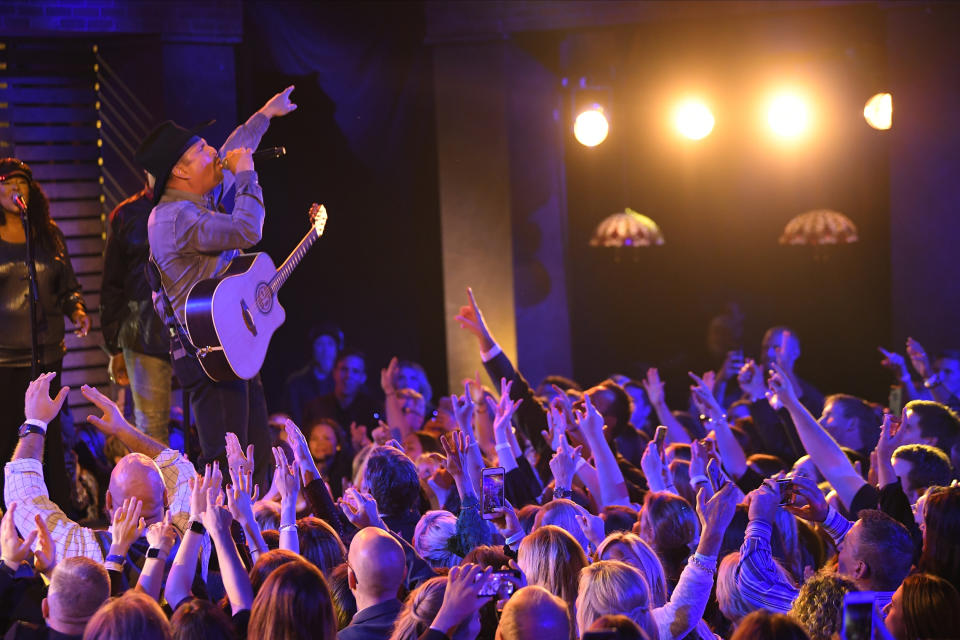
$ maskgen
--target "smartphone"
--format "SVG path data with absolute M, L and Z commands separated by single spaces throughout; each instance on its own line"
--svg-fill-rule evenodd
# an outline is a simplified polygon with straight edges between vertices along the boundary
M 665 453 L 665 443 L 667 432 L 667 427 L 662 425 L 657 427 L 655 434 L 655 442 L 657 450 L 662 462 L 666 462 Z
M 711 458 L 707 465 L 707 476 L 715 493 L 719 491 L 727 482 L 726 476 L 723 472 L 720 465 L 715 458 Z
M 865 591 L 848 593 L 844 598 L 841 636 L 846 640 L 879 640 L 890 637 L 887 633 L 876 600 L 876 592 Z
M 505 600 L 510 598 L 516 589 L 516 580 L 520 579 L 519 572 L 512 570 L 503 570 L 492 572 L 478 594 L 479 597 L 493 597 L 499 600 Z M 481 575 L 477 575 L 477 579 L 481 579 Z
M 778 479 L 777 481 L 780 494 L 780 500 L 779 504 L 782 506 L 791 504 L 794 492 L 792 479 L 785 478 L 783 479 Z
M 488 520 L 497 517 L 496 511 L 505 506 L 504 487 L 505 472 L 503 467 L 496 467 L 482 469 L 482 518 Z

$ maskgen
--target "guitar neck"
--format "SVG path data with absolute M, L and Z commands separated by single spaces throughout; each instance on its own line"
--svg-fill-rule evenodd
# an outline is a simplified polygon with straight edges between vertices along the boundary
M 275 275 L 270 282 L 270 286 L 275 296 L 287 279 L 303 258 L 312 246 L 319 236 L 315 228 L 311 228 L 309 231 L 277 270 Z

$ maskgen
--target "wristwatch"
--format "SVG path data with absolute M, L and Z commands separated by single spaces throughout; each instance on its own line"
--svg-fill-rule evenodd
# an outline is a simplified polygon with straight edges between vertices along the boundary
M 31 433 L 34 433 L 45 437 L 46 433 L 46 430 L 34 424 L 25 423 L 20 426 L 19 432 L 19 437 L 22 438 Z

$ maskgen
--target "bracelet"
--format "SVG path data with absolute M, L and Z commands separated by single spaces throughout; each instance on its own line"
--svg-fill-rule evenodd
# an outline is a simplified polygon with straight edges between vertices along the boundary
M 37 419 L 32 418 L 28 418 L 24 420 L 23 424 L 27 424 L 34 425 L 46 430 L 48 423 L 44 421 Z
M 206 531 L 205 527 L 201 521 L 197 520 L 191 520 L 189 524 L 190 525 L 188 531 L 198 534 L 203 535 Z
M 297 528 L 296 524 L 288 524 L 286 525 L 281 525 L 278 532 L 291 531 L 297 532 Z
M 690 477 L 689 482 L 690 486 L 694 486 L 701 483 L 704 484 L 708 484 L 709 482 L 708 478 L 704 475 L 697 474 L 699 475 L 694 475 Z
M 553 499 L 569 499 L 572 497 L 573 493 L 571 489 L 567 489 L 556 487 L 553 493 Z
M 108 554 L 105 559 L 104 563 L 112 563 L 122 566 L 125 562 L 125 557 L 117 554 Z
M 505 539 L 505 545 L 511 548 L 515 548 L 515 545 L 521 541 L 526 535 L 522 529 L 520 531 Z
M 695 555 L 690 556 L 689 561 L 690 564 L 710 573 L 711 574 L 715 573 L 716 569 L 716 559 L 714 559 L 712 565 L 705 560 L 706 557 L 698 553 L 693 554 Z

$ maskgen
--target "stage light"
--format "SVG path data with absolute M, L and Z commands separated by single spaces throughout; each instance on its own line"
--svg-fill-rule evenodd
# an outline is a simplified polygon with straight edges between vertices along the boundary
M 711 133 L 715 123 L 715 119 L 709 108 L 701 102 L 694 100 L 689 100 L 680 104 L 675 111 L 674 122 L 677 129 L 683 136 L 693 140 L 703 139 Z
M 868 124 L 872 127 L 879 130 L 887 130 L 891 128 L 892 124 L 892 97 L 890 93 L 878 93 L 869 99 L 866 104 L 863 111 L 864 117 Z
M 576 139 L 585 146 L 592 147 L 597 146 L 605 140 L 609 132 L 609 124 L 604 112 L 603 108 L 598 105 L 592 105 L 591 107 L 583 111 L 576 117 L 574 125 L 574 134 Z
M 807 129 L 809 122 L 809 112 L 806 103 L 796 95 L 790 94 L 783 94 L 774 98 L 770 103 L 767 114 L 768 123 L 774 133 L 782 137 L 797 137 Z

